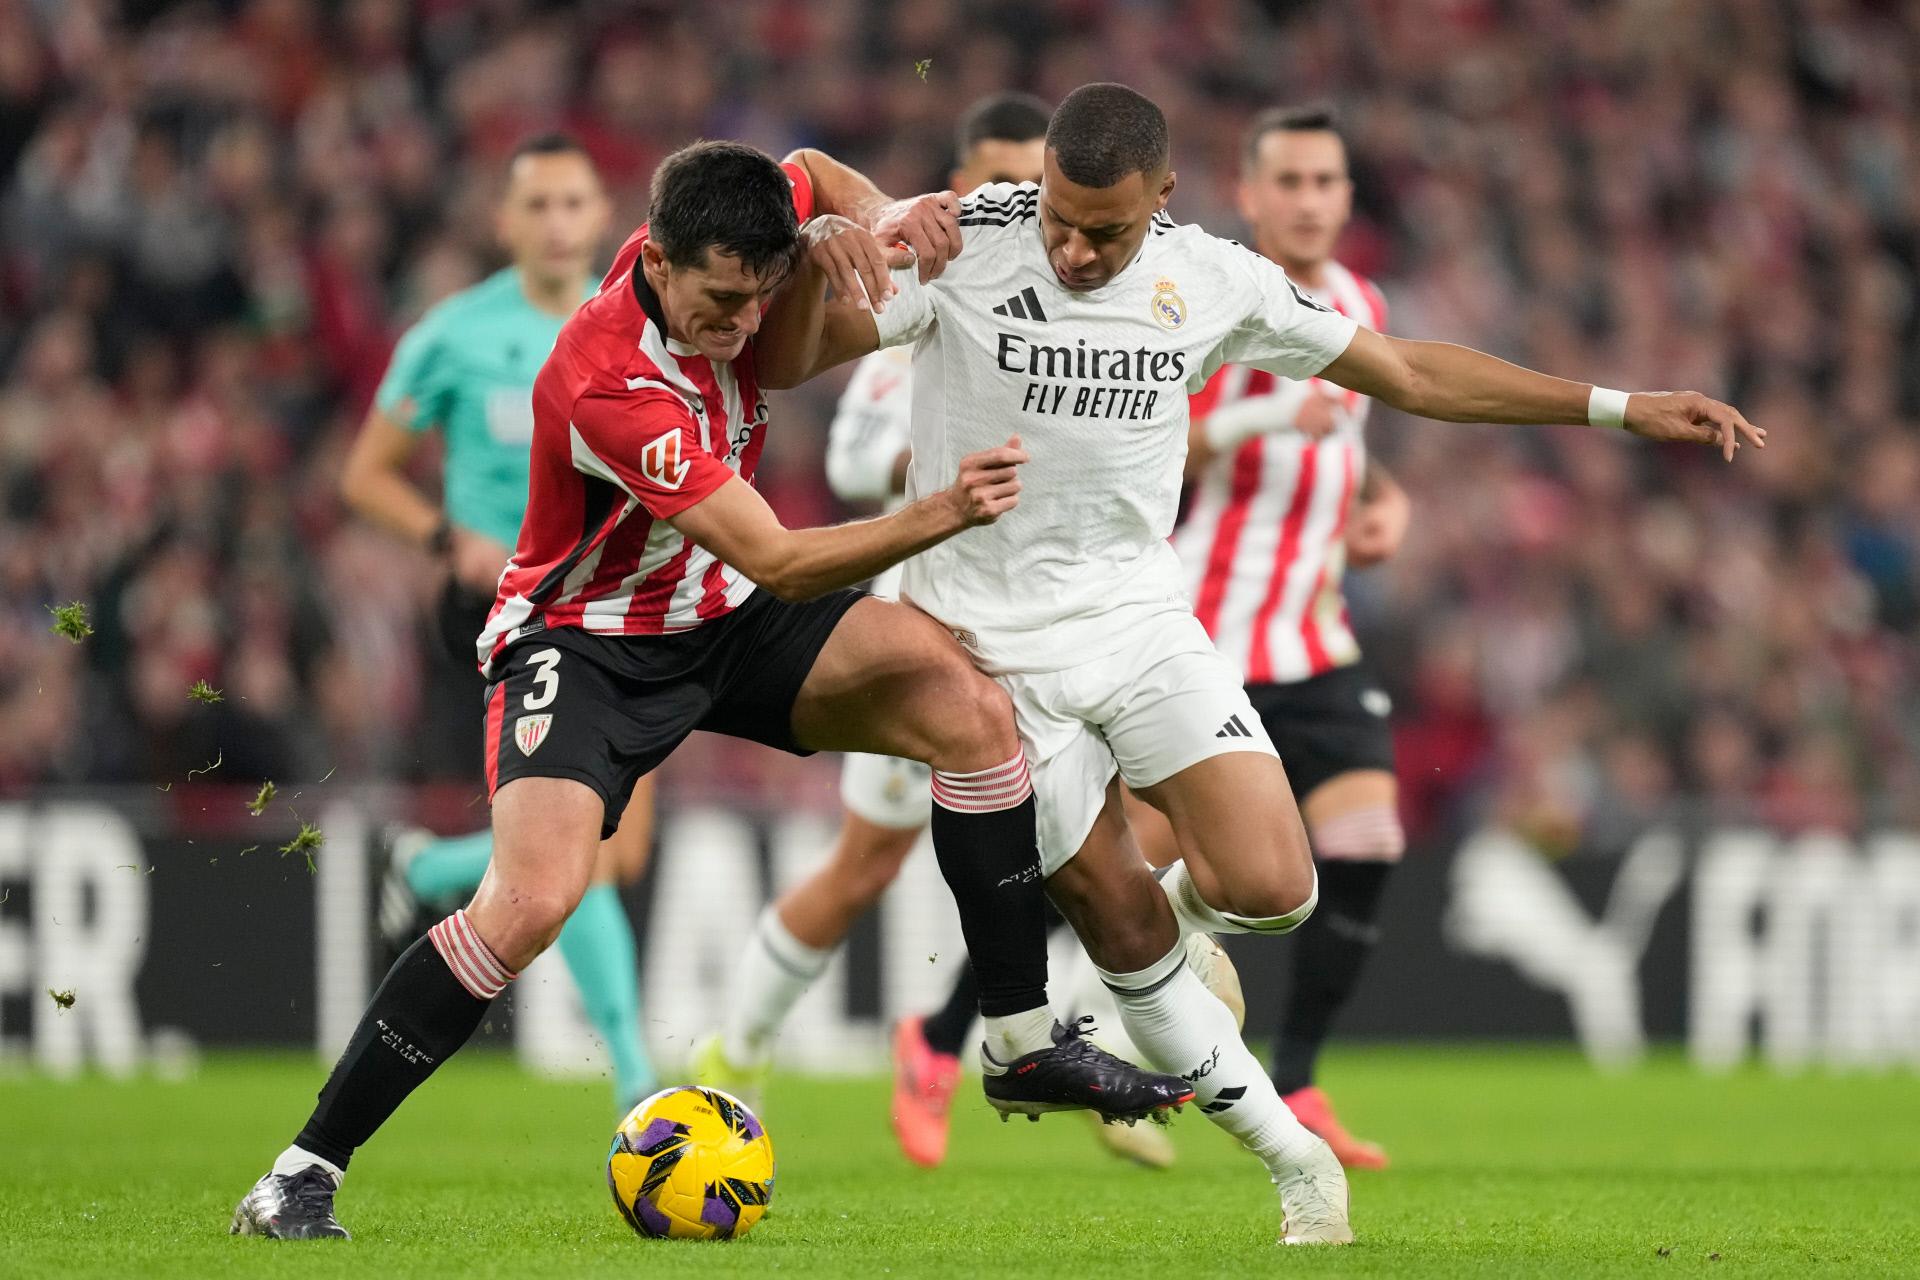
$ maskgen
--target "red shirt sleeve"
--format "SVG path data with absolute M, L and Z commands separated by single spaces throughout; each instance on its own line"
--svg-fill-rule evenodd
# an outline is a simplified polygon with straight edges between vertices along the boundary
M 702 445 L 698 423 L 683 401 L 668 392 L 646 389 L 621 395 L 589 394 L 576 402 L 571 416 L 573 465 L 577 470 L 620 486 L 656 518 L 669 518 L 695 506 L 736 474 Z
M 798 221 L 805 224 L 814 214 L 814 194 L 810 179 L 805 170 L 796 164 L 783 162 L 781 167 L 787 174 L 792 185 L 793 201 Z

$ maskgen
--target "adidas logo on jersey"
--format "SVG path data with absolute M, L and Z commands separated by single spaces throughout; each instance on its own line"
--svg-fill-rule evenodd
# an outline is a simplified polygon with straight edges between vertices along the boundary
M 1230 718 L 1216 734 L 1216 738 L 1249 738 L 1253 736 L 1241 720 L 1236 714 Z
M 994 314 L 1025 320 L 1029 319 L 1046 324 L 1048 319 L 1032 287 L 1028 286 L 1015 295 L 991 309 Z

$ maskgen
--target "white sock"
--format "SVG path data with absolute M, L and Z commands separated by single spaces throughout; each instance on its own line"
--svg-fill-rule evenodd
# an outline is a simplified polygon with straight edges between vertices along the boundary
M 1276 1175 L 1289 1174 L 1321 1141 L 1301 1125 L 1281 1100 L 1257 1059 L 1244 1045 L 1229 1009 L 1208 990 L 1186 962 L 1184 945 L 1179 945 L 1148 969 L 1128 974 L 1101 973 L 1114 995 L 1126 1027 L 1150 1066 L 1186 1078 L 1194 1085 L 1196 1101 L 1210 1120 L 1242 1142 Z
M 777 904 L 769 904 L 760 914 L 728 992 L 722 1046 L 727 1059 L 737 1067 L 755 1067 L 767 1059 L 786 1016 L 829 964 L 834 951 L 812 947 L 796 938 L 779 919 Z
M 291 1176 L 310 1166 L 318 1166 L 332 1174 L 337 1183 L 343 1180 L 345 1171 L 331 1162 L 296 1145 L 288 1148 L 275 1160 L 271 1173 L 281 1176 Z
M 1055 1021 L 1051 1008 L 1043 1006 L 1014 1015 L 985 1017 L 985 1049 L 996 1062 L 1005 1063 L 1029 1053 L 1050 1047 L 1053 1043 L 1052 1030 Z
M 1183 933 L 1249 933 L 1280 935 L 1292 932 L 1309 918 L 1318 904 L 1317 870 L 1313 887 L 1306 901 L 1294 910 L 1283 915 L 1271 917 L 1250 917 L 1217 910 L 1204 900 L 1188 873 L 1183 859 L 1170 864 L 1158 877 L 1159 884 L 1168 898 Z

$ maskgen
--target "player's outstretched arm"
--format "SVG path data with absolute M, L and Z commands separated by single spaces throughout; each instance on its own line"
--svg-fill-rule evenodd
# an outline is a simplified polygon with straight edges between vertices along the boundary
M 1408 413 L 1444 421 L 1519 424 L 1582 424 L 1604 420 L 1607 411 L 1592 386 L 1540 374 L 1461 345 L 1391 338 L 1360 328 L 1347 348 L 1319 375 L 1336 384 L 1375 397 Z M 1634 434 L 1651 440 L 1717 445 L 1729 461 L 1742 442 L 1764 447 L 1766 434 L 1730 406 L 1696 392 L 1631 393 L 1619 423 Z
M 787 529 L 757 492 L 736 477 L 728 480 L 706 498 L 671 517 L 671 523 L 684 535 L 782 600 L 803 600 L 859 583 L 971 527 L 992 523 L 1017 504 L 1020 485 L 1016 467 L 1028 459 L 1015 436 L 1005 446 L 963 458 L 954 485 L 881 518 L 828 527 Z

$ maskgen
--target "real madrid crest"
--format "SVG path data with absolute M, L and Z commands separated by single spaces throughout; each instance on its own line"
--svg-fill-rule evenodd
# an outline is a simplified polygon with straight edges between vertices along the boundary
M 1187 309 L 1173 282 L 1162 277 L 1155 283 L 1155 290 L 1150 301 L 1150 310 L 1155 322 L 1167 330 L 1175 330 L 1182 326 L 1187 316 Z

